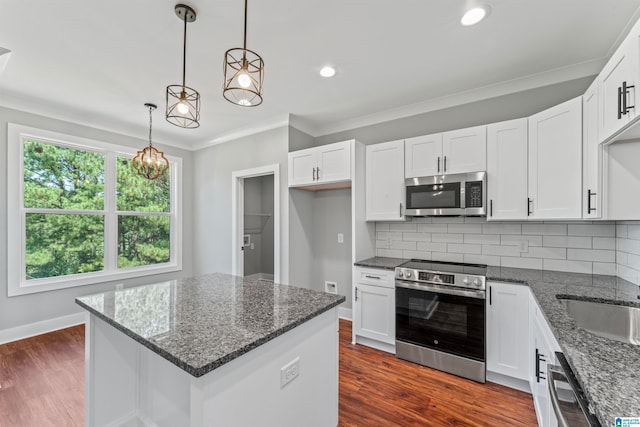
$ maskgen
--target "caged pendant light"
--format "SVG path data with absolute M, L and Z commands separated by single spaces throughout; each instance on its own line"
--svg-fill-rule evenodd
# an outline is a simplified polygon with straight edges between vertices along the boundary
M 163 152 L 156 149 L 152 144 L 152 112 L 157 108 L 155 104 L 147 103 L 145 105 L 149 111 L 149 145 L 143 149 L 137 152 L 136 156 L 133 158 L 132 163 L 133 168 L 138 172 L 138 174 L 148 179 L 153 180 L 163 175 L 169 166 L 169 163 Z
M 186 68 L 186 45 L 187 23 L 196 21 L 196 11 L 189 6 L 182 4 L 175 5 L 175 12 L 178 17 L 184 21 L 183 64 L 183 76 L 182 85 L 173 85 L 167 86 L 166 93 L 166 120 L 170 123 L 183 128 L 195 128 L 199 127 L 200 113 L 200 94 L 194 89 L 186 86 L 185 82 Z
M 261 104 L 263 100 L 262 95 L 263 89 L 264 63 L 261 57 L 256 53 L 246 48 L 247 28 L 247 0 L 245 0 L 244 23 L 244 41 L 243 48 L 234 48 L 227 50 L 225 54 L 224 71 L 224 81 L 223 96 L 230 102 L 242 106 L 256 106 Z

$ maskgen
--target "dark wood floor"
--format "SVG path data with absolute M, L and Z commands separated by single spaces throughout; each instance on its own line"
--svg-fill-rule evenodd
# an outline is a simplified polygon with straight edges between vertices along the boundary
M 351 323 L 340 319 L 340 372 L 339 423 L 340 427 L 361 426 L 371 427 L 448 426 L 535 426 L 536 422 L 531 395 L 493 384 L 480 384 L 397 359 L 392 355 L 362 346 L 351 346 Z M 0 427 L 17 427 L 82 426 L 84 418 L 84 326 L 78 326 L 0 346 Z
M 84 325 L 82 325 L 10 343 L 0 346 L 0 427 L 67 427 L 84 425 Z

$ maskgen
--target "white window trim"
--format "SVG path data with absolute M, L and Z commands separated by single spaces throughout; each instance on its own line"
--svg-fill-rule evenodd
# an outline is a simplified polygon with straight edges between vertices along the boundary
M 106 158 L 114 154 L 133 157 L 137 149 L 16 124 L 8 123 L 7 138 L 7 192 L 8 198 L 7 221 L 7 266 L 7 293 L 8 297 L 80 286 L 173 272 L 182 270 L 182 158 L 174 156 L 167 156 L 168 160 L 177 167 L 171 168 L 171 207 L 172 211 L 170 227 L 171 233 L 171 260 L 167 263 L 123 269 L 107 269 L 109 265 L 115 266 L 114 260 L 107 261 L 114 256 L 105 252 L 105 270 L 93 273 L 86 273 L 48 278 L 25 280 L 25 237 L 24 210 L 22 204 L 23 180 L 23 140 L 28 139 L 39 140 L 73 148 L 81 148 L 105 153 L 105 170 L 111 167 Z M 116 215 L 105 215 L 105 248 L 109 247 L 106 242 L 109 236 L 110 228 L 117 227 L 117 214 L 127 214 L 121 211 L 114 211 Z M 107 210 L 107 192 L 111 191 L 115 194 L 114 183 L 105 182 L 105 214 Z M 145 215 L 137 211 L 135 214 Z M 109 217 L 113 223 L 109 224 Z

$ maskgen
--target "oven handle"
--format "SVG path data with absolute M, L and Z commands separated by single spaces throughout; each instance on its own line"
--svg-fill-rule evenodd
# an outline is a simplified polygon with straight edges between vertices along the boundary
M 442 286 L 396 280 L 395 282 L 395 286 L 401 288 L 432 292 L 441 294 L 445 294 L 464 297 L 468 297 L 478 299 L 486 299 L 486 292 L 479 290 L 468 290 L 456 289 Z

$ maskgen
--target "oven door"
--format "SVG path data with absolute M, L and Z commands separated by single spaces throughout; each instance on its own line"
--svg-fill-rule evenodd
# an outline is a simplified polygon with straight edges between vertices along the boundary
M 485 361 L 485 291 L 471 290 L 396 280 L 396 340 L 483 362 Z

